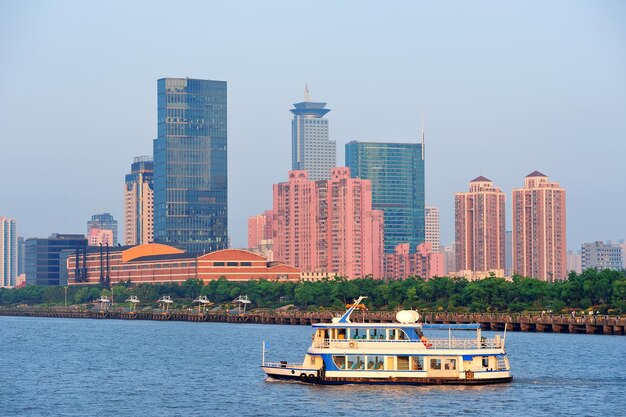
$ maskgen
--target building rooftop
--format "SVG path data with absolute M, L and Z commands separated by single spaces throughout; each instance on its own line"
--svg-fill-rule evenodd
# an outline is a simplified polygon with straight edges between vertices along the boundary
M 528 175 L 526 176 L 528 177 L 547 177 L 547 176 L 538 171 L 535 171 Z
M 469 182 L 492 182 L 491 180 L 483 176 L 479 176 Z

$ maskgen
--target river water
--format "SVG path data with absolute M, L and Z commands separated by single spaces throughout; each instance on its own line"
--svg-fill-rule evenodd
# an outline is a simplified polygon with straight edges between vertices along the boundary
M 258 325 L 239 324 L 0 317 L 0 416 L 311 416 L 318 415 L 341 416 L 459 416 L 463 415 L 526 416 L 626 416 L 626 336 L 612 336 L 527 333 L 507 333 L 507 345 L 514 381 L 510 384 L 474 387 L 438 386 L 417 387 L 399 386 L 317 386 L 265 380 L 260 368 L 262 340 L 270 342 L 266 360 L 300 361 L 311 340 L 312 328 L 305 326 Z

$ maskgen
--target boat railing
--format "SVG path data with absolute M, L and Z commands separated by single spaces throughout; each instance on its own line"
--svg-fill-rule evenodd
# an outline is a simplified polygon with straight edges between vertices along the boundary
M 280 362 L 266 362 L 262 365 L 265 367 L 280 368 L 302 368 L 302 363 L 287 363 L 286 361 L 282 361 Z
M 468 339 L 451 338 L 431 339 L 433 338 L 426 339 L 422 342 L 427 348 L 434 349 L 484 349 L 503 348 L 502 338 L 497 337 L 495 338 L 487 338 L 480 340 L 474 338 Z M 398 340 L 376 339 L 338 339 L 316 338 L 313 343 L 315 348 L 330 348 L 351 349 L 373 347 L 377 344 L 384 343 L 402 344 L 411 343 L 420 343 L 415 340 Z

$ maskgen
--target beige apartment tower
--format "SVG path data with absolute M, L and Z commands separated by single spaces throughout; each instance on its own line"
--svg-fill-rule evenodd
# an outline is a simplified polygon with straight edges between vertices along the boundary
M 131 173 L 126 175 L 125 180 L 125 197 L 124 220 L 125 224 L 124 239 L 124 245 L 136 245 L 149 243 L 153 242 L 153 226 L 154 222 L 153 197 L 153 162 L 151 157 L 146 156 L 134 157 L 131 167 Z
M 493 182 L 481 175 L 470 182 L 469 192 L 455 193 L 455 221 L 456 263 L 457 275 L 466 277 L 470 279 L 479 279 L 495 275 L 500 277 L 504 276 L 505 262 L 505 194 L 498 188 L 493 186 Z
M 565 279 L 567 275 L 566 260 L 566 191 L 556 183 L 548 182 L 548 176 L 536 171 L 525 177 L 524 188 L 514 189 L 512 194 L 513 214 L 513 273 L 527 277 L 531 277 L 547 281 L 551 281 Z

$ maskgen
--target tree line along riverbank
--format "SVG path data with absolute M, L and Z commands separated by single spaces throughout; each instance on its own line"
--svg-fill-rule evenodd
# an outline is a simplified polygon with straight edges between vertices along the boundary
M 118 303 L 122 303 L 133 294 L 141 300 L 140 306 L 156 305 L 157 300 L 164 295 L 170 295 L 176 304 L 172 307 L 191 307 L 194 297 L 205 296 L 217 305 L 227 306 L 238 296 L 244 294 L 250 298 L 253 308 L 276 308 L 292 304 L 294 308 L 307 311 L 340 310 L 360 295 L 367 295 L 366 306 L 372 310 L 396 310 L 400 307 L 431 311 L 466 312 L 500 312 L 547 311 L 557 313 L 568 313 L 572 310 L 592 310 L 604 314 L 626 314 L 626 271 L 598 270 L 591 269 L 579 274 L 571 273 L 565 281 L 548 282 L 517 276 L 508 279 L 493 277 L 471 282 L 462 278 L 439 277 L 427 280 L 415 276 L 404 280 L 377 280 L 368 278 L 351 280 L 339 277 L 315 282 L 279 282 L 260 280 L 237 282 L 221 279 L 204 284 L 201 280 L 192 279 L 181 284 L 134 284 L 130 282 L 123 282 L 109 289 L 98 286 L 80 286 L 60 287 L 28 286 L 21 288 L 0 288 L 0 306 L 31 305 L 59 306 L 91 303 L 104 294 Z

